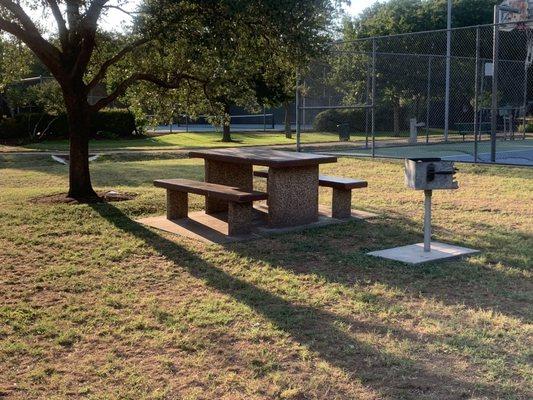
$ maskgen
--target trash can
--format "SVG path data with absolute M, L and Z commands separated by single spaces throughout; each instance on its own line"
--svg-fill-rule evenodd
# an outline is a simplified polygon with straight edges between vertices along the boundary
M 342 141 L 349 141 L 350 139 L 349 124 L 347 123 L 341 123 L 343 124 L 338 124 L 337 126 L 339 130 L 339 140 Z

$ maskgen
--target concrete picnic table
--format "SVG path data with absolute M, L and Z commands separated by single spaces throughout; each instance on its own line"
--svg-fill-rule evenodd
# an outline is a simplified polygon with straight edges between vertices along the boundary
M 268 184 L 268 222 L 271 227 L 284 227 L 308 224 L 318 220 L 319 165 L 323 163 L 332 163 L 337 162 L 337 157 L 268 149 L 250 148 L 232 148 L 192 151 L 188 153 L 190 158 L 203 158 L 205 162 L 205 181 L 234 187 L 249 191 L 253 190 L 253 165 L 269 167 Z M 227 202 L 217 199 L 210 199 L 206 197 L 206 213 L 212 214 L 227 211 Z

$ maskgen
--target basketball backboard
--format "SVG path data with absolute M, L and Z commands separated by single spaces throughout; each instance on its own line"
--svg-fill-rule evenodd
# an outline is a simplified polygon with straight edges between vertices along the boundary
M 500 6 L 500 10 L 499 21 L 495 22 L 501 23 L 500 30 L 505 31 L 511 31 L 517 28 L 520 29 L 525 27 L 528 28 L 533 28 L 533 22 L 523 23 L 526 21 L 530 21 L 533 17 L 533 0 L 505 0 Z

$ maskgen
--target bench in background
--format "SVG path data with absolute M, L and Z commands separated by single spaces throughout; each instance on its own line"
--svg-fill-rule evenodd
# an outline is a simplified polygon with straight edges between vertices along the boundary
M 319 175 L 319 186 L 330 187 L 333 189 L 332 204 L 332 217 L 334 218 L 343 219 L 351 217 L 351 198 L 352 190 L 355 189 L 364 188 L 368 186 L 368 181 L 324 175 Z M 257 170 L 259 171 L 254 171 L 254 176 L 259 177 L 268 178 L 268 171 Z

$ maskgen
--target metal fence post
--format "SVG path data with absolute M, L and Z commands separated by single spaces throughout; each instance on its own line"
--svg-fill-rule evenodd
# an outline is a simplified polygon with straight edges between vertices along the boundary
M 476 29 L 476 47 L 475 70 L 475 74 L 474 107 L 474 163 L 477 163 L 478 157 L 478 142 L 479 126 L 478 122 L 479 102 L 479 71 L 480 67 L 479 63 L 480 55 L 480 29 L 478 26 Z
M 431 95 L 431 90 L 432 68 L 432 56 L 430 56 L 428 60 L 428 67 L 427 88 L 427 93 L 426 98 L 427 96 L 426 103 L 427 101 L 426 108 L 426 144 L 429 143 L 429 121 L 430 117 Z
M 295 116 L 296 122 L 296 143 L 297 151 L 300 152 L 301 150 L 301 136 L 300 115 L 300 97 L 299 90 L 300 78 L 299 73 L 297 73 L 296 78 L 296 85 L 295 102 L 296 118 Z
M 301 125 L 303 125 L 303 129 L 305 129 L 306 123 L 306 116 L 307 118 L 306 111 L 306 99 L 305 90 L 302 96 L 301 94 L 301 101 L 302 105 L 301 112 Z M 306 82 L 304 79 L 303 84 L 304 89 L 306 86 Z
M 527 138 L 526 137 L 527 114 L 527 106 L 528 100 L 527 102 L 528 92 L 528 73 L 529 67 L 527 59 L 524 63 L 524 86 L 523 91 L 524 89 L 523 96 L 523 120 L 522 124 L 523 128 L 523 139 Z M 531 41 L 529 37 L 526 38 L 527 42 L 526 46 L 530 45 L 529 41 Z
M 450 101 L 451 61 L 451 38 L 452 32 L 451 28 L 452 6 L 452 1 L 448 0 L 447 15 L 447 42 L 446 65 L 446 76 L 445 99 L 445 109 L 444 140 L 448 142 L 449 126 L 449 115 Z
M 499 22 L 500 8 L 496 5 L 494 8 L 494 16 L 493 39 L 493 65 L 492 88 L 491 120 L 491 162 L 496 162 L 496 142 L 497 124 L 498 102 L 498 68 L 499 46 Z
M 369 111 L 368 107 L 370 107 L 370 91 L 372 75 L 372 61 L 369 57 L 367 68 L 366 90 L 365 99 L 366 104 L 367 108 L 365 108 L 365 149 L 368 149 L 369 139 Z
M 372 148 L 372 157 L 375 157 L 375 110 L 377 102 L 376 101 L 376 42 L 375 37 L 372 41 L 372 86 L 371 90 L 372 94 L 371 117 L 371 126 Z

